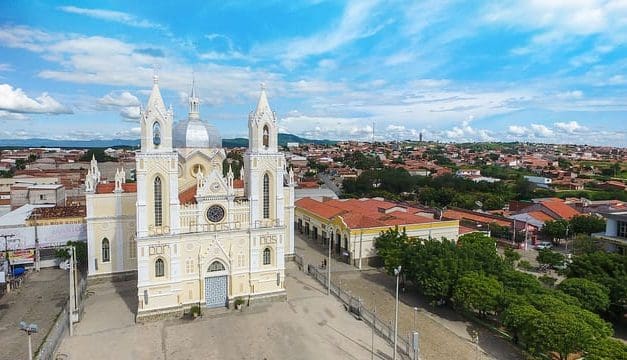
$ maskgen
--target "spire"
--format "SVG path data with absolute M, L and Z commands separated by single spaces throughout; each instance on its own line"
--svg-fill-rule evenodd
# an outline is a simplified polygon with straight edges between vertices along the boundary
M 193 76 L 191 91 L 189 99 L 189 118 L 192 119 L 199 119 L 199 98 L 197 97 L 195 85 L 195 79 Z
M 257 116 L 261 116 L 265 113 L 272 114 L 272 110 L 270 108 L 267 97 L 266 92 L 266 88 L 264 83 L 261 83 L 261 92 L 259 97 L 257 106 L 255 111 L 255 115 Z
M 153 84 L 150 96 L 147 105 L 146 110 L 149 111 L 158 109 L 164 116 L 166 112 L 166 108 L 160 93 L 159 84 L 159 79 L 158 70 L 156 65 L 154 69 L 153 80 Z

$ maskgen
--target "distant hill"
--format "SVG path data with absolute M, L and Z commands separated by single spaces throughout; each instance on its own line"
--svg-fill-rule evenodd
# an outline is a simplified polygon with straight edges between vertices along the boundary
M 104 140 L 57 140 L 41 138 L 32 138 L 30 139 L 0 139 L 0 147 L 9 148 L 45 147 L 54 148 L 97 148 L 120 147 L 139 147 L 139 139 L 135 140 L 116 139 Z M 335 144 L 335 141 L 327 140 L 314 140 L 302 138 L 296 135 L 280 133 L 278 136 L 278 142 L 280 146 L 285 146 L 288 142 L 292 143 L 307 144 Z M 223 139 L 222 142 L 223 147 L 244 147 L 248 146 L 248 139 L 244 138 L 235 138 L 231 139 Z

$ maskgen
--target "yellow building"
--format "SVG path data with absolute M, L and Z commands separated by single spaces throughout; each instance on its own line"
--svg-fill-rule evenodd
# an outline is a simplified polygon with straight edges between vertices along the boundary
M 376 256 L 376 249 L 374 245 L 374 239 L 379 236 L 382 231 L 397 227 L 401 230 L 405 230 L 408 236 L 429 239 L 439 239 L 444 238 L 456 241 L 459 235 L 459 221 L 437 221 L 417 209 L 400 205 L 378 198 L 346 199 L 330 199 L 323 201 L 318 201 L 311 198 L 303 198 L 296 201 L 295 218 L 297 231 L 307 238 L 327 244 L 330 239 L 333 252 L 348 262 L 360 268 L 362 264 Z
M 156 75 L 147 105 L 141 114 L 141 148 L 136 157 L 136 186 L 125 183 L 125 173 L 119 170 L 114 184 L 102 184 L 95 159 L 86 179 L 89 273 L 91 277 L 137 275 L 138 319 L 159 316 L 165 313 L 178 312 L 196 303 L 209 307 L 229 306 L 237 299 L 254 302 L 285 298 L 285 259 L 293 256 L 294 192 L 293 172 L 287 170 L 284 155 L 278 151 L 278 128 L 275 115 L 268 103 L 266 92 L 262 89 L 256 109 L 249 114 L 249 145 L 239 179 L 235 179 L 231 168 L 223 176 L 223 162 L 226 158 L 219 134 L 215 128 L 199 118 L 199 101 L 193 86 L 189 101 L 189 117 L 173 125 L 173 111 L 164 106 Z

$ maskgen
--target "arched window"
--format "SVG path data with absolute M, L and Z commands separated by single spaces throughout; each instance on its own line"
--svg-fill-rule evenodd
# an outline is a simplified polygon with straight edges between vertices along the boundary
M 211 263 L 208 269 L 208 272 L 222 271 L 226 270 L 225 269 L 224 265 L 220 262 L 218 261 L 213 261 L 215 262 Z
M 263 251 L 263 265 L 267 265 L 271 264 L 271 252 L 270 248 L 265 248 Z
M 137 250 L 137 244 L 136 239 L 134 235 L 131 235 L 130 239 L 129 240 L 129 258 L 134 259 L 136 258 Z
M 110 260 L 110 247 L 109 240 L 106 238 L 105 237 L 102 241 L 102 262 L 109 262 Z
M 160 177 L 157 176 L 154 181 L 154 210 L 155 222 L 155 226 L 162 226 L 162 183 Z
M 263 218 L 265 219 L 269 219 L 270 217 L 270 182 L 268 174 L 266 173 L 263 178 Z
M 155 261 L 155 276 L 158 277 L 163 277 L 165 273 L 165 267 L 164 260 L 160 258 Z
M 160 125 L 157 121 L 153 125 L 153 144 L 158 146 L 161 142 Z
M 267 125 L 266 124 L 263 128 L 263 137 L 262 142 L 263 140 L 263 146 L 267 148 L 269 145 L 269 130 Z

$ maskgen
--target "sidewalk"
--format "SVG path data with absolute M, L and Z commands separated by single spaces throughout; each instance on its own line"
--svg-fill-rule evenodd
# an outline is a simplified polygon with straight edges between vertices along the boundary
M 412 329 L 417 329 L 420 335 L 421 359 L 461 359 L 476 360 L 481 353 L 481 358 L 512 360 L 522 358 L 519 351 L 506 340 L 500 338 L 488 330 L 475 326 L 447 307 L 433 307 L 413 289 L 409 288 L 399 294 L 399 333 L 406 337 Z M 361 271 L 350 265 L 333 260 L 331 265 L 332 281 L 353 295 L 361 298 L 367 309 L 371 310 L 376 307 L 376 315 L 381 319 L 389 319 L 389 323 L 393 325 L 395 296 L 395 279 L 377 269 L 364 267 Z M 312 240 L 305 240 L 296 233 L 296 253 L 304 257 L 304 269 L 307 263 L 318 265 L 327 254 Z M 473 329 L 479 332 L 479 349 L 472 343 L 470 333 Z

